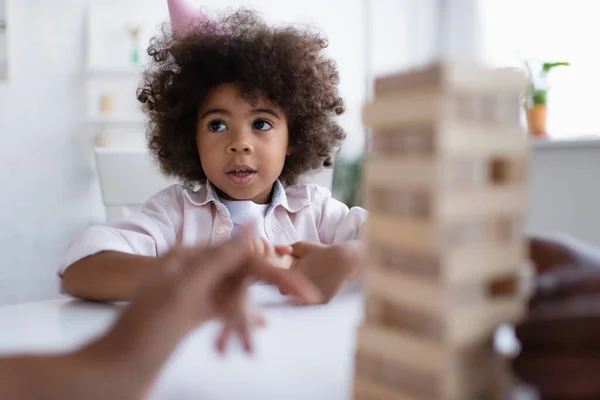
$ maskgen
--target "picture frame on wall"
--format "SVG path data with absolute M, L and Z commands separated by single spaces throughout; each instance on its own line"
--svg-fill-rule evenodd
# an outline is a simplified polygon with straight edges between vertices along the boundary
M 4 81 L 8 79 L 8 57 L 7 34 L 7 23 L 6 0 L 0 0 L 0 81 Z

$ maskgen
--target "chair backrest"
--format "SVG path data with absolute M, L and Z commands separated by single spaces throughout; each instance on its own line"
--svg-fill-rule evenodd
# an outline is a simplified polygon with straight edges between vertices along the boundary
M 95 152 L 98 172 L 103 202 L 107 208 L 107 219 L 111 221 L 119 218 L 137 209 L 153 195 L 165 188 L 179 181 L 164 177 L 146 149 L 140 149 L 109 147 L 98 147 Z

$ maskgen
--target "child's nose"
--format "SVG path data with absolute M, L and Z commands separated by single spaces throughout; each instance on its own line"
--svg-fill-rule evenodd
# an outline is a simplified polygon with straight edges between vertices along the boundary
M 242 140 L 237 140 L 231 143 L 229 147 L 228 148 L 228 153 L 232 154 L 239 153 L 244 153 L 249 154 L 253 153 L 253 147 L 250 141 L 245 139 L 240 139 Z

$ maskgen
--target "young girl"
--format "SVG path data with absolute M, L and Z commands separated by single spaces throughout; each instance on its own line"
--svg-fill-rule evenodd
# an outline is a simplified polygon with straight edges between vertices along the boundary
M 259 235 L 272 246 L 290 246 L 294 261 L 293 268 L 298 268 L 322 290 L 325 300 L 330 299 L 345 281 L 356 275 L 361 263 L 361 249 L 358 241 L 366 216 L 364 208 L 349 208 L 333 198 L 328 190 L 313 184 L 296 185 L 301 174 L 332 165 L 331 157 L 346 135 L 334 119 L 345 110 L 337 90 L 338 74 L 334 62 L 322 53 L 327 43 L 321 36 L 308 30 L 269 27 L 252 12 L 238 11 L 216 23 L 178 1 L 169 2 L 172 30 L 152 41 L 148 51 L 152 59 L 137 94 L 149 118 L 147 135 L 150 147 L 164 173 L 180 178 L 186 185 L 171 186 L 154 195 L 138 213 L 110 226 L 94 226 L 85 231 L 69 248 L 60 272 L 63 291 L 73 296 L 103 301 L 128 300 L 160 257 L 177 245 L 213 245 L 231 237 L 249 218 L 258 219 Z

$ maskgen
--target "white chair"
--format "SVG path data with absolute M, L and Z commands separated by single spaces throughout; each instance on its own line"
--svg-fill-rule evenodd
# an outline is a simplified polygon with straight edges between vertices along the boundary
M 103 202 L 106 208 L 107 223 L 120 219 L 129 214 L 136 211 L 153 195 L 165 188 L 179 181 L 167 178 L 163 176 L 148 151 L 144 149 L 112 147 L 99 147 L 95 149 L 96 160 Z

